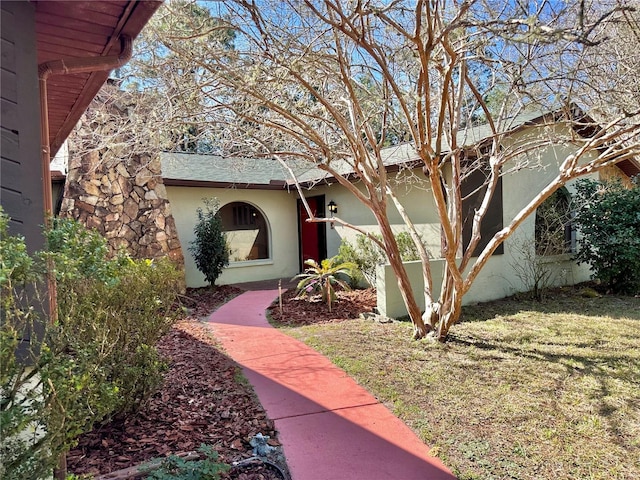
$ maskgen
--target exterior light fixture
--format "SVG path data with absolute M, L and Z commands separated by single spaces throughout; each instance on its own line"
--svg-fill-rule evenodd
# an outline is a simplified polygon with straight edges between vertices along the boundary
M 334 215 L 337 214 L 338 210 L 337 205 L 332 199 L 328 204 L 328 209 L 330 213 L 330 216 L 333 220 Z M 330 228 L 334 230 L 334 222 L 330 220 Z

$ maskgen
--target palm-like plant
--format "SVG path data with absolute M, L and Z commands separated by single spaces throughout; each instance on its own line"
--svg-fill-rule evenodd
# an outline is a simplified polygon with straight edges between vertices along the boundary
M 332 258 L 323 260 L 318 264 L 314 259 L 309 259 L 304 262 L 307 267 L 304 272 L 293 277 L 293 280 L 299 279 L 297 286 L 297 298 L 303 298 L 316 293 L 320 292 L 322 296 L 322 300 L 327 304 L 330 312 L 332 304 L 337 298 L 334 286 L 338 286 L 346 290 L 350 290 L 349 285 L 344 281 L 339 279 L 337 275 L 343 275 L 350 279 L 354 270 L 358 266 L 352 262 L 345 262 L 335 265 L 336 256 Z

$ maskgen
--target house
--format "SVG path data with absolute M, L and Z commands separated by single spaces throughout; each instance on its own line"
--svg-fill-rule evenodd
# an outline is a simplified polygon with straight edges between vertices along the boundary
M 182 153 L 162 153 L 162 175 L 184 250 L 192 240 L 197 208 L 203 206 L 202 199 L 214 197 L 219 201 L 221 214 L 231 251 L 231 262 L 219 279 L 220 284 L 279 278 L 289 279 L 302 270 L 305 258 L 320 260 L 336 255 L 342 240 L 354 241 L 357 232 L 337 224 L 304 222 L 307 217 L 293 180 L 293 174 L 300 181 L 310 208 L 319 218 L 337 213 L 341 219 L 366 231 L 377 231 L 377 225 L 371 212 L 357 201 L 344 187 L 310 164 L 293 163 L 287 171 L 274 159 L 225 158 L 217 156 Z M 516 173 L 505 172 L 483 225 L 484 241 L 510 221 L 557 172 L 560 162 L 576 150 L 576 146 L 565 141 L 522 154 L 520 161 L 524 166 Z M 396 179 L 395 188 L 434 259 L 432 265 L 436 279 L 444 265 L 440 258 L 441 229 L 431 195 L 425 195 L 428 182 L 410 145 L 404 144 L 383 150 L 386 168 Z M 517 273 L 517 262 L 527 261 L 522 256 L 523 240 L 536 238 L 536 215 L 531 215 L 518 230 L 495 252 L 465 299 L 466 303 L 495 299 L 528 289 Z M 502 140 L 506 147 L 555 129 L 569 129 L 568 124 L 559 122 L 556 114 L 533 112 L 514 118 L 508 135 Z M 571 284 L 588 280 L 589 270 L 571 261 L 568 252 L 575 243 L 575 233 L 570 228 L 566 230 L 567 251 L 553 252 L 548 261 L 557 283 Z M 378 307 L 384 315 L 397 316 L 407 314 L 392 272 L 389 266 L 378 269 Z M 469 214 L 474 209 L 474 191 L 485 179 L 479 170 L 469 176 L 463 186 L 463 192 L 470 195 L 464 206 Z M 623 160 L 606 173 L 627 178 L 640 173 L 640 163 L 634 160 Z M 475 148 L 491 136 L 489 129 L 482 126 L 470 129 L 460 143 Z M 204 277 L 196 268 L 191 255 L 185 255 L 187 286 L 205 286 Z M 423 286 L 419 262 L 408 262 L 407 268 L 419 301 Z M 403 230 L 404 224 L 398 212 L 390 205 L 389 215 L 395 233 Z M 565 204 L 572 190 L 571 182 L 553 200 Z M 462 233 L 469 238 L 468 227 Z M 590 132 L 571 132 L 586 135 Z
M 141 1 L 129 0 L 88 2 L 0 1 L 1 30 L 1 130 L 0 201 L 5 212 L 11 217 L 10 233 L 24 235 L 29 253 L 38 250 L 43 246 L 42 228 L 47 212 L 52 212 L 52 205 L 49 160 L 57 151 L 93 98 L 107 79 L 110 70 L 126 61 L 131 51 L 131 43 L 161 4 L 161 1 Z

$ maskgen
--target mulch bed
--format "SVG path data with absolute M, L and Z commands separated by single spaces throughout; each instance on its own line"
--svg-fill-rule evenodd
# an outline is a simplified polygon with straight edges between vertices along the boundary
M 103 474 L 133 466 L 159 457 L 197 450 L 202 443 L 213 445 L 220 455 L 220 460 L 228 463 L 252 456 L 249 440 L 258 433 L 272 437 L 271 444 L 279 445 L 272 421 L 268 419 L 250 386 L 238 382 L 238 369 L 234 362 L 219 350 L 210 332 L 198 320 L 214 310 L 219 304 L 242 291 L 234 287 L 219 287 L 215 290 L 205 289 L 188 292 L 187 296 L 195 300 L 190 317 L 180 322 L 160 341 L 158 348 L 170 365 L 163 387 L 137 413 L 99 427 L 80 437 L 78 445 L 68 453 L 68 471 L 78 474 Z M 282 478 L 268 467 L 258 465 L 229 472 L 225 477 L 241 480 L 267 480 Z
M 251 387 L 244 382 L 238 382 L 239 369 L 232 360 L 219 350 L 211 332 L 201 322 L 220 305 L 243 291 L 233 286 L 189 290 L 182 302 L 190 309 L 189 316 L 176 324 L 157 346 L 169 365 L 163 387 L 136 413 L 101 426 L 80 437 L 78 445 L 67 454 L 68 471 L 78 474 L 105 474 L 143 463 L 152 459 L 197 450 L 202 443 L 214 446 L 220 456 L 220 460 L 228 463 L 252 457 L 252 449 L 248 442 L 258 433 L 269 436 L 271 445 L 279 445 L 273 423 L 266 415 Z M 271 310 L 273 320 L 290 325 L 298 325 L 321 322 L 335 322 L 358 317 L 359 313 L 371 311 L 375 305 L 375 290 L 360 290 L 351 292 L 339 292 L 339 298 L 329 312 L 326 304 L 313 297 L 311 301 L 295 299 L 295 292 L 289 291 L 283 295 L 284 315 L 280 315 L 277 299 Z M 253 465 L 249 468 L 237 468 L 226 474 L 223 478 L 241 480 L 277 480 L 283 477 L 273 469 L 263 465 Z
M 289 326 L 305 325 L 324 322 L 338 322 L 358 318 L 360 313 L 372 312 L 376 305 L 376 294 L 375 289 L 364 289 L 366 290 L 337 291 L 338 300 L 332 304 L 330 313 L 327 304 L 322 301 L 319 294 L 307 299 L 301 298 L 297 300 L 295 291 L 289 290 L 283 294 L 283 310 L 281 315 L 278 302 L 274 302 L 269 312 L 272 320 L 277 324 Z

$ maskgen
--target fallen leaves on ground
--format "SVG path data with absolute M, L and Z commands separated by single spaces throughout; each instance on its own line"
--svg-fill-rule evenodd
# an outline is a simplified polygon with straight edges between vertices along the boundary
M 233 286 L 187 292 L 188 296 L 196 301 L 190 317 L 176 324 L 157 346 L 169 365 L 163 387 L 136 413 L 101 426 L 80 437 L 78 445 L 68 453 L 68 471 L 78 474 L 103 474 L 129 467 L 159 457 L 196 450 L 202 443 L 213 445 L 220 455 L 220 460 L 228 463 L 251 456 L 250 439 L 258 433 L 270 436 L 277 445 L 277 435 L 272 421 L 268 419 L 252 389 L 247 383 L 239 380 L 239 369 L 234 362 L 220 351 L 210 331 L 198 319 L 211 312 L 218 305 L 241 291 Z M 240 480 L 269 480 L 282 478 L 265 466 L 253 466 L 249 469 L 235 469 L 226 477 Z
M 350 319 L 358 318 L 360 313 L 371 312 L 376 305 L 376 293 L 374 289 L 358 289 L 360 290 L 342 291 L 337 292 L 337 301 L 333 302 L 330 312 L 326 303 L 322 301 L 320 295 L 316 295 L 309 298 L 296 298 L 295 290 L 289 290 L 283 294 L 283 308 L 281 314 L 278 299 L 270 306 L 270 316 L 274 322 L 281 325 L 292 326 L 305 325 L 323 322 L 338 322 Z
M 195 450 L 203 443 L 211 445 L 219 452 L 220 460 L 227 463 L 251 457 L 250 439 L 258 433 L 270 436 L 272 445 L 278 445 L 277 434 L 250 386 L 239 378 L 240 371 L 234 362 L 220 351 L 212 334 L 202 322 L 219 306 L 244 291 L 232 285 L 212 288 L 190 289 L 182 301 L 190 310 L 189 317 L 177 323 L 158 345 L 159 351 L 169 365 L 162 388 L 136 413 L 101 426 L 80 437 L 78 445 L 67 456 L 69 471 L 78 474 L 103 474 L 133 466 L 152 459 Z M 316 298 L 295 300 L 295 291 L 288 291 L 283 294 L 283 316 L 279 311 L 277 299 L 271 309 L 271 316 L 280 323 L 295 325 L 323 322 L 336 322 L 358 317 L 359 313 L 371 311 L 376 303 L 375 290 L 338 291 L 338 299 L 329 313 L 327 305 Z M 255 464 L 247 468 L 237 468 L 229 472 L 225 478 L 239 480 L 276 480 L 282 477 L 268 466 Z

